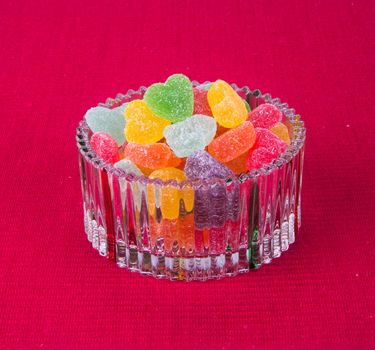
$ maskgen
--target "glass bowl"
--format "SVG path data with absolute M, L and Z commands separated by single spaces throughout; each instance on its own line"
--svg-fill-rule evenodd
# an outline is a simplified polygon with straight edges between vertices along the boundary
M 91 131 L 83 119 L 78 126 L 76 136 L 83 201 L 84 226 L 87 237 L 99 254 L 116 262 L 117 266 L 146 275 L 173 280 L 209 280 L 245 273 L 277 258 L 294 243 L 301 224 L 301 194 L 305 136 L 304 123 L 294 109 L 267 94 L 232 84 L 237 93 L 248 102 L 252 110 L 262 103 L 270 103 L 278 107 L 283 113 L 283 122 L 287 125 L 291 140 L 290 147 L 275 160 L 259 169 L 226 180 L 212 178 L 199 181 L 186 181 L 179 184 L 172 180 L 167 182 L 157 179 L 152 180 L 144 176 L 140 177 L 128 174 L 99 158 L 91 147 L 89 141 Z M 141 86 L 137 91 L 130 90 L 125 94 L 118 94 L 115 99 L 109 98 L 101 107 L 114 108 L 132 100 L 142 98 L 146 88 Z M 193 86 L 204 85 L 194 81 Z M 172 201 L 177 195 L 180 201 Z

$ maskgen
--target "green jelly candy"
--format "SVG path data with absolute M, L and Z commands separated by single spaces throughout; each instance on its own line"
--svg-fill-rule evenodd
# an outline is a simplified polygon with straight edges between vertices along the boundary
M 149 87 L 144 95 L 144 99 L 151 110 L 155 115 L 168 120 L 174 123 L 182 121 L 191 116 L 192 116 L 194 105 L 194 97 L 192 85 L 189 79 L 184 75 L 180 74 L 176 74 L 169 77 L 165 83 L 160 83 L 154 84 Z

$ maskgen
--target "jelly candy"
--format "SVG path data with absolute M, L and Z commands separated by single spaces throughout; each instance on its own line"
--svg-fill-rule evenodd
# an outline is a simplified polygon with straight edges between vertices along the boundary
M 211 108 L 213 115 L 218 123 L 222 126 L 226 128 L 233 128 L 240 125 L 247 119 L 248 113 L 242 99 L 229 84 L 222 80 L 218 80 L 208 89 L 208 103 Z
M 194 109 L 193 114 L 201 114 L 209 116 L 212 116 L 212 112 L 207 99 L 207 90 L 203 89 L 195 88 L 193 88 L 194 96 Z
M 146 145 L 141 145 L 133 143 L 128 143 L 124 150 L 124 157 L 130 160 L 137 165 L 144 168 L 153 169 L 157 169 L 167 167 L 175 167 L 180 164 L 181 160 L 174 155 L 169 146 L 163 143 L 157 143 Z
M 252 111 L 250 112 L 249 116 L 249 120 L 253 123 L 254 127 L 258 127 L 265 128 L 269 129 L 270 128 L 282 120 L 282 112 L 275 106 L 266 102 L 265 104 L 260 105 Z
M 166 127 L 164 131 L 164 135 L 168 144 L 176 155 L 178 157 L 187 157 L 196 150 L 203 149 L 211 142 L 215 135 L 216 131 L 216 122 L 214 118 L 203 115 L 195 115 L 181 122 L 176 123 Z
M 163 219 L 159 220 L 155 219 L 151 216 L 149 218 L 149 223 L 151 246 L 155 249 L 160 249 L 160 241 L 164 242 L 163 243 L 164 249 L 167 252 L 171 252 L 173 248 L 174 242 L 177 241 L 179 229 L 178 220 L 173 220 Z
M 253 148 L 257 148 L 264 147 L 265 148 L 276 157 L 279 153 L 281 153 L 285 151 L 288 145 L 269 130 L 264 128 L 255 128 L 256 136 L 256 140 L 255 147 Z
M 250 151 L 246 163 L 248 170 L 256 169 L 262 166 L 262 165 L 270 163 L 274 159 L 278 157 L 278 155 L 286 150 L 288 145 L 269 130 L 264 128 L 255 128 L 256 136 L 256 141 L 254 149 Z
M 178 182 L 182 182 L 182 181 L 186 180 L 186 176 L 182 170 L 176 168 L 168 167 L 169 168 L 164 168 L 156 170 L 154 170 L 150 175 L 150 179 L 154 179 L 158 178 L 164 181 L 175 180 Z
M 193 112 L 194 102 L 192 85 L 189 79 L 185 76 L 181 74 L 176 74 L 169 77 L 165 83 L 159 83 L 151 85 L 144 94 L 144 99 L 155 115 L 168 120 L 173 123 L 182 121 L 191 116 Z
M 188 178 L 192 180 L 204 179 L 208 179 L 213 177 L 222 178 L 224 179 L 228 177 L 233 176 L 233 173 L 225 166 L 219 162 L 208 153 L 202 150 L 200 150 L 195 152 L 187 158 L 185 169 L 185 173 Z
M 157 142 L 163 138 L 163 131 L 166 126 L 170 125 L 170 122 L 154 115 L 147 105 L 145 101 L 141 100 L 133 100 L 128 105 L 125 110 L 126 127 L 125 128 L 125 135 L 128 142 L 140 144 L 149 144 Z
M 238 184 L 232 171 L 219 162 L 208 153 L 204 151 L 195 151 L 187 160 L 185 168 L 185 173 L 188 178 L 192 180 L 220 178 L 226 180 L 225 183 L 215 182 L 207 186 L 199 184 L 195 189 L 194 198 L 194 213 L 195 227 L 199 230 L 209 227 L 222 227 L 225 222 L 229 217 L 232 218 L 238 213 L 239 191 Z M 228 187 L 233 187 L 230 195 L 228 192 Z M 227 181 L 232 180 L 231 184 L 227 186 Z M 233 203 L 233 208 L 229 208 L 231 203 Z
M 119 157 L 118 152 L 118 145 L 116 141 L 108 134 L 103 132 L 99 132 L 93 134 L 90 140 L 90 143 L 93 149 L 97 154 L 99 156 L 105 160 L 106 162 L 113 163 L 117 162 Z
M 119 146 L 123 144 L 125 140 L 123 131 L 125 126 L 124 113 L 127 103 L 119 107 L 112 109 L 106 108 L 101 106 L 92 108 L 87 111 L 85 115 L 85 119 L 90 129 L 95 133 L 100 132 L 104 132 L 108 134 L 114 138 Z
M 246 160 L 248 158 L 249 150 L 238 157 L 228 162 L 224 163 L 225 165 L 237 175 L 243 173 L 247 171 Z
M 236 158 L 250 149 L 254 144 L 256 140 L 256 136 L 254 128 L 251 122 L 247 121 L 237 127 L 226 132 L 212 141 L 209 145 L 208 148 L 209 153 L 217 159 L 222 162 L 228 162 Z
M 278 156 L 272 152 L 272 151 L 264 147 L 260 147 L 256 149 L 251 151 L 250 151 L 249 155 L 246 161 L 246 165 L 248 170 L 250 171 L 256 169 L 258 169 L 264 165 L 269 163 Z
M 160 198 L 160 207 L 163 218 L 170 219 L 175 219 L 179 217 L 180 207 L 180 200 L 182 199 L 184 203 L 186 211 L 191 211 L 194 203 L 194 192 L 190 186 L 185 186 L 181 189 L 173 185 L 163 185 L 160 190 L 161 193 Z M 173 180 L 180 182 L 186 180 L 186 176 L 182 170 L 174 168 L 162 168 L 151 173 L 149 177 L 152 179 L 158 178 L 164 181 Z M 149 205 L 153 206 L 154 202 L 152 199 L 155 190 L 154 185 L 150 184 L 148 187 L 148 191 Z
M 273 133 L 277 136 L 288 145 L 290 144 L 290 139 L 288 129 L 285 124 L 279 122 L 273 126 L 270 130 Z
M 186 253 L 187 252 L 192 252 L 194 248 L 195 244 L 195 235 L 194 218 L 194 214 L 188 214 L 179 218 L 179 230 L 178 241 L 180 248 L 185 248 Z
M 126 173 L 133 174 L 137 176 L 141 176 L 143 175 L 141 171 L 134 163 L 127 159 L 122 159 L 114 164 L 114 166 L 121 169 Z

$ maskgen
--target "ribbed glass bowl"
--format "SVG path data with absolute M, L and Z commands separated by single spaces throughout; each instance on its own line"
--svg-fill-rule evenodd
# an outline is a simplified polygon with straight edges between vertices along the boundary
M 131 175 L 107 163 L 94 152 L 89 142 L 91 132 L 83 119 L 78 126 L 76 136 L 83 201 L 84 225 L 87 237 L 99 254 L 116 262 L 117 266 L 146 275 L 173 280 L 202 280 L 215 279 L 247 272 L 277 258 L 294 242 L 301 224 L 301 192 L 305 137 L 304 123 L 294 109 L 267 94 L 244 87 L 240 88 L 232 84 L 239 95 L 247 101 L 252 109 L 266 102 L 275 105 L 283 112 L 284 122 L 288 128 L 292 144 L 276 159 L 258 170 L 244 173 L 233 179 L 207 179 L 203 181 L 186 181 L 179 184 L 174 181 L 165 182 Z M 146 88 L 141 86 L 137 91 L 131 90 L 99 105 L 112 109 L 132 100 L 142 98 Z M 176 218 L 165 218 L 166 207 L 177 213 Z M 171 195 L 182 198 L 179 203 L 170 202 Z M 194 80 L 193 86 L 201 85 Z M 190 206 L 187 202 L 190 195 Z M 193 209 L 191 201 L 193 195 Z

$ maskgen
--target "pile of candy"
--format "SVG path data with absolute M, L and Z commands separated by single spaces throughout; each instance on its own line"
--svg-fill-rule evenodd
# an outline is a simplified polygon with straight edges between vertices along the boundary
M 180 182 L 186 179 L 192 180 L 216 177 L 224 178 L 256 169 L 270 162 L 286 149 L 290 141 L 288 129 L 282 122 L 282 112 L 271 104 L 263 104 L 251 111 L 249 106 L 227 82 L 221 80 L 194 88 L 189 79 L 181 74 L 175 74 L 168 78 L 166 82 L 151 85 L 144 94 L 143 100 L 134 100 L 111 110 L 101 107 L 92 108 L 84 116 L 93 134 L 90 140 L 91 146 L 100 157 L 129 173 L 167 180 L 173 179 Z

